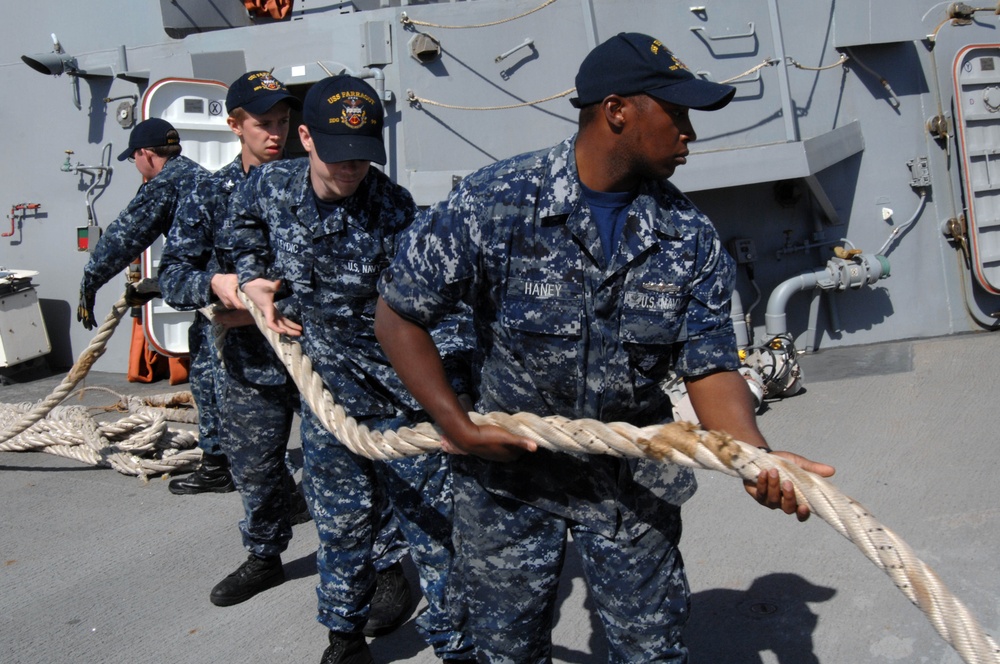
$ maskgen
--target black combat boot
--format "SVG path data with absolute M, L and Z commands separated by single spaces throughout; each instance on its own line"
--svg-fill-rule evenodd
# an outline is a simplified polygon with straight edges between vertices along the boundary
M 398 562 L 377 575 L 375 592 L 370 605 L 370 611 L 368 620 L 363 630 L 364 635 L 370 637 L 382 636 L 392 632 L 406 621 L 412 610 L 412 600 L 410 588 L 404 574 L 402 564 Z
M 285 581 L 285 577 L 280 557 L 259 558 L 252 553 L 243 564 L 214 587 L 210 595 L 210 601 L 216 606 L 231 606 L 245 601 L 261 592 L 281 584 Z
M 184 477 L 175 479 L 169 482 L 169 492 L 177 495 L 202 493 L 206 492 L 227 493 L 235 490 L 227 458 L 223 455 L 203 454 L 202 463 L 196 471 Z
M 321 664 L 373 664 L 374 661 L 372 657 L 366 641 L 362 634 L 349 634 L 329 631 L 329 645 L 322 655 Z

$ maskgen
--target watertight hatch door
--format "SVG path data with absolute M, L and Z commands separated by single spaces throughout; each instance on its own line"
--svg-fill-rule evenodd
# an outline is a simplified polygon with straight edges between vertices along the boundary
M 978 283 L 989 292 L 1000 295 L 1000 44 L 980 44 L 966 46 L 957 53 L 954 64 L 955 103 L 956 125 L 963 163 L 965 197 L 967 206 L 968 228 L 973 268 Z
M 182 154 L 211 171 L 215 171 L 232 161 L 240 149 L 239 141 L 227 125 L 225 107 L 226 85 L 215 81 L 174 78 L 167 78 L 153 83 L 144 95 L 142 109 L 142 119 L 157 117 L 167 120 L 177 129 L 181 139 Z M 148 345 L 159 353 L 170 356 L 188 354 L 188 329 L 194 317 L 193 312 L 180 312 L 157 298 L 143 306 L 143 326 Z M 143 277 L 156 277 L 164 239 L 159 238 L 142 254 L 141 269 Z

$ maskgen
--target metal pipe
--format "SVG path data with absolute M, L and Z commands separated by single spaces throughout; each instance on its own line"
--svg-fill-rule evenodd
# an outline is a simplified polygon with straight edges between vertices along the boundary
M 819 341 L 818 318 L 822 291 L 818 290 L 813 290 L 810 300 L 807 329 L 803 335 L 807 342 L 804 348 L 805 352 L 814 352 L 819 345 Z
M 351 75 L 361 79 L 370 79 L 374 82 L 372 86 L 376 91 L 384 106 L 393 99 L 391 92 L 387 92 L 385 86 L 385 75 L 383 70 L 379 68 L 370 68 L 366 67 Z M 389 123 L 383 123 L 383 140 L 386 150 L 388 161 L 384 168 L 386 173 L 394 180 L 398 178 L 398 161 L 395 157 L 395 148 L 391 142 L 392 135 Z
M 41 204 L 37 203 L 19 203 L 12 206 L 10 214 L 11 227 L 9 232 L 0 233 L 0 237 L 9 237 L 15 234 L 16 227 L 16 212 L 20 210 L 22 221 L 26 215 L 26 210 L 37 210 Z
M 523 48 L 533 47 L 533 40 L 529 37 L 522 43 L 497 56 L 494 61 L 498 63 L 507 58 L 517 51 Z
M 877 253 L 882 255 L 886 255 L 893 241 L 897 238 L 910 226 L 917 220 L 924 208 L 926 200 L 926 190 L 920 191 L 920 198 L 917 209 L 906 222 L 894 228 L 882 246 Z
M 596 47 L 600 42 L 600 37 L 597 26 L 593 3 L 593 0 L 581 0 L 581 7 L 583 16 L 584 30 L 587 41 L 588 51 Z
M 785 309 L 791 296 L 798 292 L 815 288 L 826 290 L 840 291 L 848 288 L 858 289 L 865 285 L 869 285 L 889 276 L 890 266 L 887 259 L 882 255 L 861 254 L 850 260 L 839 258 L 831 258 L 823 268 L 795 276 L 778 285 L 769 298 L 765 315 L 766 335 L 773 337 L 787 333 Z
M 738 291 L 734 289 L 731 301 L 731 318 L 733 325 L 738 348 L 744 348 L 750 345 L 747 316 L 743 312 L 741 297 Z
M 827 275 L 826 269 L 820 269 L 813 272 L 797 275 L 783 282 L 776 287 L 769 298 L 765 314 L 765 330 L 768 337 L 778 336 L 787 333 L 785 309 L 791 296 L 799 292 L 816 288 L 821 278 Z
M 117 54 L 118 60 L 119 73 L 123 73 L 128 72 L 127 53 L 126 46 L 123 44 L 119 45 Z

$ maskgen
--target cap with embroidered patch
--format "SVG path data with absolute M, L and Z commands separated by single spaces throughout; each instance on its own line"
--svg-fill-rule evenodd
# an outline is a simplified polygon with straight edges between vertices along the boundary
M 324 162 L 331 163 L 353 160 L 364 160 L 383 165 L 387 162 L 382 132 L 384 120 L 383 107 L 375 90 L 363 80 L 347 75 L 337 75 L 322 80 L 313 85 L 307 94 L 303 106 L 303 120 L 308 129 L 319 158 Z
M 173 126 L 168 122 L 160 118 L 150 118 L 137 124 L 130 133 L 128 147 L 118 157 L 118 161 L 126 161 L 137 149 L 158 147 L 179 144 L 180 140 Z
M 294 109 L 301 110 L 301 103 L 282 83 L 272 76 L 269 71 L 252 71 L 244 74 L 230 85 L 226 99 L 226 109 L 229 114 L 239 108 L 243 108 L 246 112 L 256 115 L 267 113 L 276 104 L 281 101 L 285 101 Z
M 622 32 L 594 48 L 583 61 L 576 77 L 577 96 L 569 100 L 577 109 L 601 101 L 609 95 L 616 94 L 624 96 L 644 93 L 673 104 L 699 110 L 717 110 L 727 105 L 735 94 L 735 87 L 716 83 L 697 77 L 672 53 L 659 40 L 644 34 Z

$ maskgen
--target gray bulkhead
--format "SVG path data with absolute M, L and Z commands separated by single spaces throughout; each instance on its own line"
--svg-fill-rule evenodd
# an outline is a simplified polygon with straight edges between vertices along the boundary
M 783 293 L 780 322 L 800 350 L 991 330 L 1000 299 L 991 289 L 993 262 L 989 224 L 993 203 L 991 154 L 1000 139 L 991 117 L 997 83 L 987 77 L 959 84 L 960 98 L 986 102 L 986 113 L 956 127 L 955 57 L 966 57 L 973 68 L 1000 52 L 996 15 L 976 12 L 968 22 L 948 19 L 946 3 L 905 0 L 714 0 L 698 3 L 669 0 L 469 0 L 462 2 L 295 2 L 290 18 L 278 21 L 248 17 L 240 2 L 106 0 L 101 3 L 15 3 L 0 29 L 0 74 L 7 90 L 0 114 L 9 139 L 0 191 L 0 208 L 39 202 L 33 214 L 13 215 L 12 234 L 0 240 L 0 267 L 33 271 L 56 366 L 68 367 L 93 337 L 74 320 L 78 286 L 88 252 L 77 250 L 77 228 L 86 225 L 88 200 L 97 224 L 105 227 L 131 198 L 141 181 L 131 164 L 112 161 L 113 172 L 95 188 L 86 166 L 103 165 L 126 145 L 130 127 L 121 122 L 122 103 L 139 102 L 150 86 L 167 77 L 229 82 L 248 69 L 269 69 L 300 95 L 328 71 L 367 76 L 384 95 L 387 110 L 388 172 L 426 206 L 446 196 L 455 180 L 491 161 L 553 144 L 574 132 L 576 112 L 568 102 L 578 64 L 591 47 L 620 31 L 642 31 L 658 37 L 697 74 L 737 86 L 736 100 L 722 112 L 691 114 L 698 136 L 688 163 L 672 179 L 712 218 L 741 264 L 737 285 L 743 311 L 749 313 L 753 342 L 762 343 L 770 333 L 764 319 L 772 293 Z M 841 290 L 787 284 L 798 276 L 821 274 L 837 246 L 887 257 L 879 264 L 889 277 L 864 282 L 870 264 L 841 264 L 854 287 Z M 20 56 L 52 52 L 52 33 L 82 74 L 48 77 L 27 66 Z M 95 368 L 121 372 L 127 367 L 129 335 L 120 328 Z M 124 279 L 106 285 L 98 294 L 96 312 L 101 319 L 123 291 Z M 968 190 L 962 177 L 969 168 L 981 184 Z M 963 139 L 976 154 L 965 164 Z M 436 25 L 403 24 L 403 17 Z

